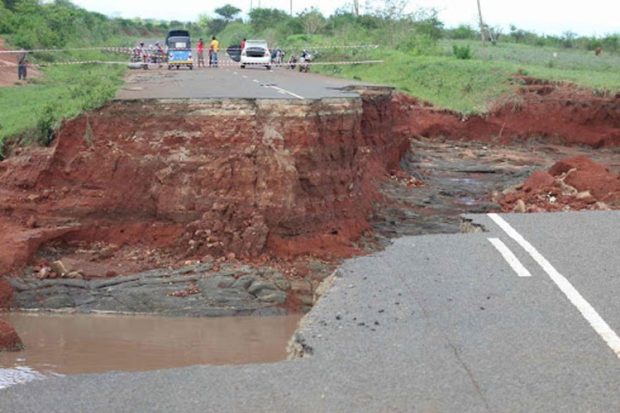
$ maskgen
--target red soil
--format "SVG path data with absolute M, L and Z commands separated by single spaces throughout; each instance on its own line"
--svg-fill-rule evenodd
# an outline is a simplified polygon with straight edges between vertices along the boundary
M 0 352 L 5 351 L 21 351 L 24 347 L 22 342 L 15 330 L 10 324 L 0 319 Z
M 390 110 L 390 92 L 365 95 L 363 102 L 341 101 L 298 104 L 235 102 L 186 103 L 117 103 L 64 123 L 52 147 L 18 151 L 0 165 L 0 274 L 22 267 L 30 262 L 41 246 L 60 243 L 82 247 L 96 243 L 112 244 L 121 249 L 139 246 L 144 256 L 149 249 L 167 250 L 171 261 L 216 257 L 238 257 L 256 260 L 265 254 L 275 257 L 316 256 L 327 258 L 351 256 L 358 251 L 350 244 L 369 228 L 367 217 L 379 196 L 375 182 L 399 167 L 399 159 L 409 147 L 409 141 L 399 130 Z M 117 268 L 117 253 L 99 260 Z
M 13 293 L 13 289 L 11 285 L 4 279 L 0 278 L 0 311 L 8 310 L 11 304 Z
M 354 242 L 369 229 L 368 216 L 379 197 L 377 182 L 390 174 L 398 175 L 399 161 L 410 145 L 409 136 L 424 136 L 496 142 L 534 138 L 598 147 L 620 145 L 620 96 L 600 97 L 568 85 L 540 83 L 526 78 L 518 98 L 499 107 L 486 116 L 463 119 L 455 113 L 439 110 L 405 95 L 393 96 L 385 90 L 365 91 L 362 102 L 336 100 L 307 103 L 232 101 L 214 102 L 118 102 L 65 123 L 50 148 L 16 149 L 10 158 L 0 163 L 0 276 L 29 264 L 40 264 L 45 277 L 49 261 L 33 259 L 42 247 L 69 246 L 75 250 L 72 256 L 63 255 L 63 262 L 87 277 L 103 277 L 203 259 L 232 260 L 238 258 L 257 263 L 316 256 L 327 260 L 357 255 Z M 506 195 L 501 202 L 504 210 L 550 210 L 617 207 L 617 176 L 583 161 L 572 161 L 547 173 L 536 174 L 516 193 Z
M 505 143 L 510 141 L 540 138 L 551 143 L 583 144 L 596 148 L 605 146 L 610 147 L 620 145 L 620 93 L 613 96 L 597 96 L 590 90 L 581 89 L 573 85 L 547 82 L 519 76 L 516 80 L 522 83 L 517 94 L 501 102 L 486 115 L 466 118 L 455 112 L 437 109 L 427 103 L 402 95 L 397 98 L 408 111 L 410 131 L 415 135 L 432 138 L 438 137 L 489 142 Z
M 561 160 L 551 167 L 548 172 L 542 171 L 537 171 L 522 185 L 504 196 L 500 201 L 503 210 L 507 212 L 511 211 L 524 212 L 575 210 L 594 209 L 612 209 L 620 208 L 620 175 L 614 173 L 604 166 L 595 162 L 584 156 Z

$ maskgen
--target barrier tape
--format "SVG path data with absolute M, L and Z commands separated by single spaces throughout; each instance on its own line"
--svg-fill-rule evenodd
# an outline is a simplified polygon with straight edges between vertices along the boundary
M 37 64 L 32 66 L 39 67 L 73 65 L 101 64 L 104 65 L 121 65 L 141 67 L 146 65 L 150 68 L 163 68 L 169 65 L 166 63 L 151 63 L 110 61 L 90 60 L 85 61 L 56 62 Z M 367 64 L 381 64 L 385 62 L 384 60 L 360 60 L 358 61 L 348 61 L 326 62 L 313 62 L 308 65 L 310 66 L 348 65 Z M 217 67 L 235 67 L 240 68 L 240 63 L 236 62 L 220 62 Z M 291 65 L 287 63 L 272 63 L 271 67 L 288 67 Z M 267 65 L 263 64 L 253 64 L 247 63 L 246 66 L 254 66 L 263 67 Z M 194 62 L 195 68 L 198 69 L 196 61 Z M 298 62 L 295 66 L 299 66 Z M 176 65 L 172 64 L 173 68 Z
M 118 47 L 102 46 L 100 47 L 67 48 L 59 49 L 35 49 L 13 50 L 0 50 L 0 54 L 9 54 L 32 53 L 57 53 L 73 51 L 104 51 L 122 54 L 127 53 L 133 53 L 134 47 Z M 304 46 L 296 47 L 295 49 L 319 50 L 322 49 L 347 49 L 362 48 L 375 49 L 380 46 L 370 44 L 368 45 L 339 45 L 317 46 Z M 197 48 L 193 48 L 194 52 Z

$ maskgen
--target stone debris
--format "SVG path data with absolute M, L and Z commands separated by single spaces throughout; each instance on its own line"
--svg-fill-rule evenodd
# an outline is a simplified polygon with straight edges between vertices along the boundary
M 548 171 L 536 171 L 521 185 L 503 196 L 499 201 L 504 211 L 523 212 L 586 210 L 607 210 L 613 208 L 620 208 L 620 174 L 612 172 L 609 168 L 596 162 L 584 156 L 577 156 L 556 162 Z

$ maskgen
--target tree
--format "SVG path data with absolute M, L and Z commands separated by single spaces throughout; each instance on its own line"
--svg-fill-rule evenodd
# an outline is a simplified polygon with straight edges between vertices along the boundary
M 216 18 L 209 21 L 207 29 L 208 29 L 209 34 L 213 35 L 218 34 L 225 29 L 228 23 L 229 22 L 224 19 L 218 18 Z
M 383 19 L 389 21 L 401 20 L 409 17 L 406 11 L 406 9 L 409 4 L 409 0 L 385 0 L 378 2 L 378 5 L 374 6 L 373 16 L 374 15 Z M 366 7 L 372 7 L 373 2 L 369 2 L 369 5 Z
M 278 9 L 260 8 L 255 8 L 249 14 L 251 24 L 255 32 L 261 32 L 269 28 L 272 28 L 290 19 L 290 17 L 287 13 L 283 11 Z
M 7 33 L 11 31 L 13 27 L 13 15 L 10 10 L 5 7 L 4 3 L 0 3 L 0 33 Z
M 413 17 L 414 21 L 414 27 L 417 34 L 425 35 L 434 40 L 438 40 L 443 35 L 444 24 L 438 19 L 438 11 L 434 9 L 420 9 L 414 13 Z
M 315 8 L 311 8 L 310 10 L 307 10 L 298 15 L 302 22 L 304 29 L 304 33 L 309 34 L 315 34 L 325 28 L 327 24 L 325 17 Z
M 220 16 L 227 22 L 234 20 L 237 15 L 241 12 L 241 9 L 240 9 L 229 4 L 227 4 L 219 8 L 215 9 L 215 13 Z

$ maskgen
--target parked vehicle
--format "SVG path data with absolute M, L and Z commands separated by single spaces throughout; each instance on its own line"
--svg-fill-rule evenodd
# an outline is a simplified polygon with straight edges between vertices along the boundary
M 170 70 L 175 66 L 177 70 L 185 66 L 191 70 L 193 69 L 193 62 L 191 44 L 191 40 L 189 32 L 185 30 L 171 30 L 166 37 L 166 44 L 168 51 L 168 69 Z
M 132 68 L 137 69 L 141 68 L 145 70 L 149 69 L 148 68 L 148 62 L 146 48 L 143 42 L 139 44 L 139 45 L 132 49 L 132 53 L 129 67 Z
M 310 63 L 312 62 L 313 58 L 312 54 L 304 50 L 301 55 L 299 61 L 299 71 L 302 72 L 308 72 L 310 67 Z
M 242 51 L 240 46 L 239 45 L 235 45 L 227 48 L 226 51 L 229 57 L 235 62 L 240 62 L 241 60 L 241 55 Z
M 264 66 L 268 69 L 271 69 L 272 63 L 271 53 L 269 49 L 268 44 L 265 40 L 247 40 L 245 46 L 241 52 L 240 66 L 243 70 L 247 65 L 260 66 Z
M 287 67 L 292 70 L 295 70 L 297 65 L 298 59 L 295 55 L 291 55 L 291 56 L 288 61 L 287 65 L 288 65 Z

